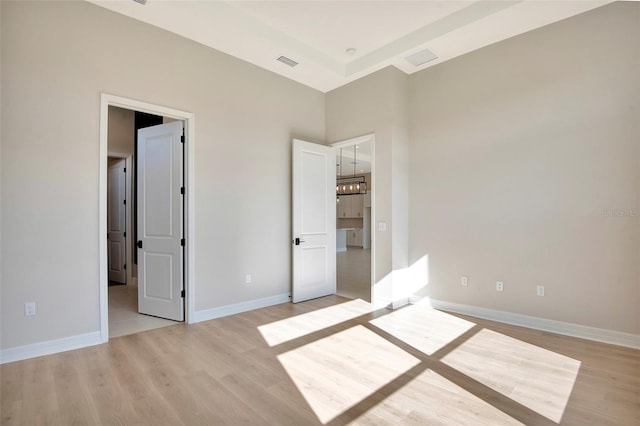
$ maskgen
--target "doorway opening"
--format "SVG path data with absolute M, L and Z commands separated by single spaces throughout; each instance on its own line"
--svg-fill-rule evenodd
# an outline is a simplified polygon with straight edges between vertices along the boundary
M 163 135 L 149 134 L 148 130 L 171 128 L 174 140 L 183 140 L 179 164 L 181 180 L 179 209 L 180 223 L 180 235 L 176 235 L 181 246 L 179 258 L 181 273 L 177 278 L 183 291 L 174 294 L 173 299 L 183 310 L 180 318 L 189 323 L 193 317 L 192 277 L 193 265 L 191 254 L 193 250 L 193 195 L 186 189 L 193 188 L 193 134 L 194 118 L 192 113 L 177 110 L 111 95 L 103 94 L 101 99 L 100 148 L 100 235 L 100 305 L 101 339 L 104 343 L 111 337 L 139 332 L 177 323 L 163 318 L 163 314 L 140 315 L 138 299 L 139 273 L 142 281 L 142 286 L 149 285 L 145 277 L 154 274 L 154 269 L 138 269 L 139 260 L 135 257 L 139 253 L 147 254 L 147 250 L 141 250 L 141 239 L 153 246 L 152 233 L 145 231 L 145 238 L 137 238 L 139 225 L 145 223 L 136 220 L 138 207 L 134 188 L 138 188 L 137 163 L 136 159 L 138 128 L 145 128 L 144 137 L 155 138 L 152 146 L 161 146 Z M 119 182 L 114 171 L 121 166 L 123 161 L 126 169 L 125 176 L 124 218 L 119 222 L 115 216 L 121 212 L 114 203 L 117 192 L 113 186 Z M 145 287 L 140 293 L 145 299 L 143 304 L 161 302 L 164 296 L 158 288 Z M 161 260 L 167 257 L 164 253 L 141 259 L 142 265 L 151 265 L 159 271 L 156 276 L 164 277 Z M 154 175 L 154 180 L 147 180 L 146 185 L 157 201 L 158 191 L 152 187 L 155 179 L 159 178 L 156 167 L 144 176 Z M 123 262 L 118 256 L 126 258 L 124 273 L 119 274 L 114 267 Z M 118 245 L 120 234 L 112 235 L 111 230 L 116 229 L 125 233 L 124 243 Z M 175 176 L 177 168 L 165 174 Z M 166 216 L 176 216 L 175 211 Z M 182 123 L 162 124 L 176 121 Z M 149 217 L 158 218 L 155 213 Z M 152 220 L 152 226 L 158 225 Z M 178 127 L 182 135 L 178 135 Z
M 107 205 L 107 226 L 108 254 L 108 272 L 109 286 L 118 285 L 125 285 L 132 282 L 131 269 L 131 250 L 127 239 L 131 237 L 131 232 L 127 233 L 131 219 L 131 203 L 127 204 L 127 200 L 131 200 L 131 183 L 130 178 L 131 170 L 131 155 L 110 152 L 108 158 Z
M 373 229 L 375 210 L 375 163 L 374 159 L 375 135 L 371 134 L 335 143 L 331 145 L 336 151 L 336 284 L 337 294 L 352 299 L 361 299 L 368 302 L 373 300 L 374 265 L 375 241 Z

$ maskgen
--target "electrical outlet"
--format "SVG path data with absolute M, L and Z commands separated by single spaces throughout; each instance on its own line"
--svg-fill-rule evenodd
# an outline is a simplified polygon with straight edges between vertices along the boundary
M 461 279 L 461 285 L 463 286 L 467 286 L 468 284 L 468 278 L 466 276 L 462 276 Z
M 24 308 L 25 316 L 35 316 L 36 314 L 36 306 L 35 302 L 27 302 L 29 303 L 25 303 Z
M 537 296 L 545 296 L 545 287 L 542 285 L 538 285 L 537 288 Z
M 500 281 L 497 281 L 496 284 L 496 291 L 501 292 L 504 290 L 504 283 Z
M 246 284 L 250 284 L 252 280 L 251 274 L 246 274 L 245 278 L 245 282 Z

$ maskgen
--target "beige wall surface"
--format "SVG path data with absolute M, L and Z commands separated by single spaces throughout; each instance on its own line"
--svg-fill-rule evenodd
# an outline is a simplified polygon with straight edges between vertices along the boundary
M 413 75 L 410 80 L 411 93 L 410 152 L 410 261 L 429 255 L 429 286 L 421 293 L 436 299 L 637 334 L 640 329 L 640 3 L 615 3 L 463 56 Z M 546 286 L 546 296 L 536 297 L 536 285 Z M 496 293 L 495 281 L 504 281 L 504 292 Z M 468 276 L 468 287 L 461 287 L 460 276 Z
M 195 256 L 195 307 L 197 311 L 290 292 L 290 154 L 292 137 L 324 142 L 324 94 L 183 38 L 84 2 L 2 2 L 1 36 L 2 40 L 2 261 L 1 316 L 2 349 L 99 331 L 98 181 L 100 94 L 104 92 L 195 113 Z M 26 318 L 22 312 L 25 301 L 37 303 L 37 316 Z M 251 285 L 244 284 L 245 272 L 254 276 Z

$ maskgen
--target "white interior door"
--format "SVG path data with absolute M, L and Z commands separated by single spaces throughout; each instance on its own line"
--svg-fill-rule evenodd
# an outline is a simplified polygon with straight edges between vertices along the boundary
M 293 270 L 292 299 L 294 303 L 336 293 L 336 161 L 334 148 L 294 139 L 292 160 L 293 164 L 292 200 Z
M 176 121 L 138 130 L 137 169 L 137 189 L 138 211 L 137 215 L 138 235 L 138 310 L 142 313 L 179 321 L 184 321 L 183 282 L 183 196 L 180 191 L 183 186 L 183 146 L 181 139 L 183 132 L 183 121 Z
M 108 169 L 108 183 L 107 187 L 108 193 L 107 201 L 108 251 L 108 261 L 109 263 L 108 274 L 109 281 L 113 281 L 119 283 L 126 283 L 126 242 L 125 238 L 126 226 L 126 174 L 125 169 L 126 163 L 124 159 L 120 159 L 110 163 Z

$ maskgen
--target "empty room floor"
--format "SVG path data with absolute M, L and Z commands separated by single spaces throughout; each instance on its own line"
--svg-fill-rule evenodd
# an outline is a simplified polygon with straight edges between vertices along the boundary
M 109 286 L 108 290 L 109 302 L 108 300 L 109 334 L 110 338 L 131 334 L 177 324 L 177 322 L 161 318 L 140 314 L 138 312 L 138 288 L 136 285 L 129 284 L 125 285 L 117 285 Z
M 337 294 L 353 299 L 361 299 L 368 302 L 371 302 L 371 250 L 348 246 L 346 252 L 339 252 L 336 254 L 337 262 Z
M 348 424 L 389 425 L 636 425 L 640 415 L 640 351 L 442 312 L 417 304 L 394 310 L 376 309 L 364 301 L 331 296 L 297 304 L 284 304 L 191 325 L 181 324 L 112 339 L 102 345 L 1 365 L 2 425 L 58 424 L 219 425 L 344 425 Z

